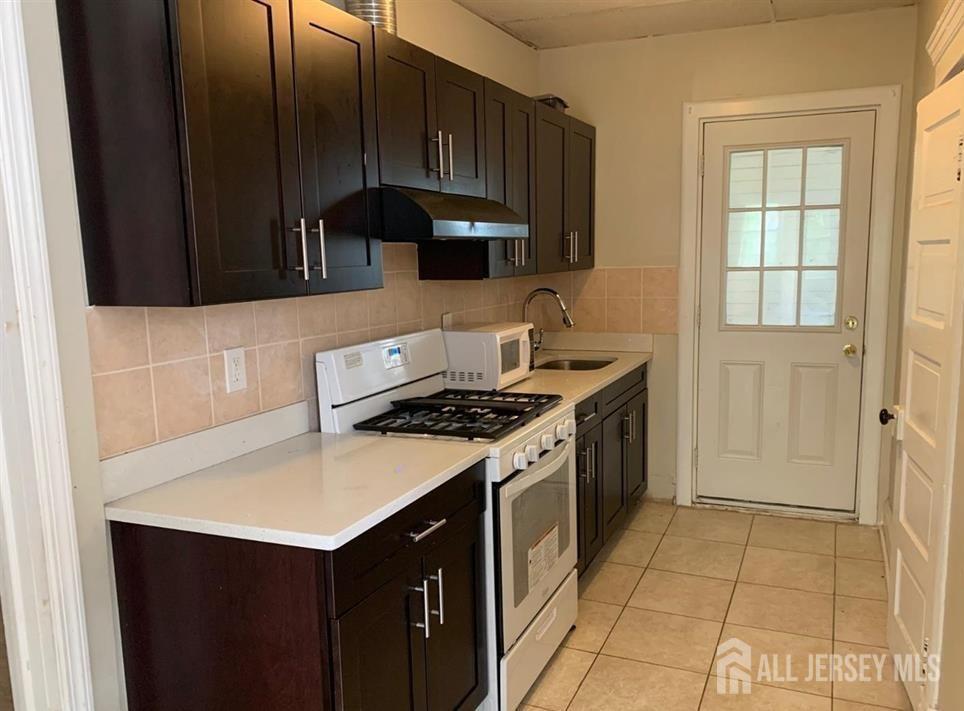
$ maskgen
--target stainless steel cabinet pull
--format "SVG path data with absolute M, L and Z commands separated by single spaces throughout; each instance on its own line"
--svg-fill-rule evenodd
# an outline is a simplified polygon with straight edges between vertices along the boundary
M 289 229 L 293 232 L 300 232 L 301 236 L 302 258 L 302 262 L 303 266 L 294 268 L 295 271 L 301 271 L 305 281 L 310 281 L 310 276 L 308 262 L 308 254 L 307 233 L 306 220 L 302 217 L 299 221 L 299 225 Z
M 324 219 L 319 219 L 318 224 L 318 228 L 312 228 L 311 232 L 319 234 L 320 258 L 320 268 L 311 268 L 317 271 L 321 271 L 321 279 L 328 279 L 327 267 L 326 246 Z
M 437 173 L 438 171 L 442 180 L 445 176 L 444 169 L 444 158 L 443 135 L 442 131 L 438 129 L 436 138 L 430 140 L 437 143 L 438 149 L 438 166 Z
M 446 524 L 447 520 L 443 518 L 443 519 L 436 521 L 429 521 L 430 527 L 419 533 L 409 532 L 407 535 L 411 538 L 413 542 L 418 542 L 429 536 L 438 530 Z
M 579 232 L 575 230 L 574 235 L 574 239 L 573 260 L 574 263 L 578 263 L 579 259 Z
M 430 614 L 428 596 L 428 578 L 423 578 L 421 587 L 412 587 L 410 590 L 421 593 L 423 600 L 423 623 L 415 623 L 415 627 L 424 629 L 424 638 L 430 639 Z
M 623 430 L 623 438 L 631 442 L 631 418 L 628 414 L 622 418 L 624 427 Z
M 450 181 L 454 181 L 454 167 L 453 138 L 453 134 L 449 133 L 448 136 L 449 141 L 448 144 L 449 170 L 449 177 Z
M 564 249 L 563 258 L 570 263 L 574 263 L 573 255 L 574 233 L 570 231 L 565 236 L 563 245 Z
M 526 248 L 526 242 L 520 239 L 516 241 L 519 246 L 519 250 L 521 257 L 521 263 L 518 265 L 524 267 L 526 264 L 526 256 L 525 252 Z
M 431 612 L 438 616 L 440 625 L 445 625 L 444 612 L 444 587 L 443 570 L 440 566 L 437 570 L 437 575 L 428 578 L 437 582 L 438 588 L 438 603 L 439 609 Z

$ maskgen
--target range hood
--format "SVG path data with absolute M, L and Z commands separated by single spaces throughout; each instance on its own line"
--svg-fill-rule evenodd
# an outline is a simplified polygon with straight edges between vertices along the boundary
M 438 239 L 482 240 L 505 239 L 525 239 L 529 237 L 529 224 L 524 218 L 506 206 L 492 200 L 409 188 L 381 187 L 380 192 L 383 221 L 383 240 L 388 241 L 412 241 Z

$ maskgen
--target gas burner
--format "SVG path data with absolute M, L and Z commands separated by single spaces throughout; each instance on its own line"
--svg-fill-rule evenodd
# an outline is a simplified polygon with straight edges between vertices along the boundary
M 532 420 L 555 405 L 562 399 L 560 395 L 552 395 L 490 391 L 444 390 L 430 396 L 405 399 L 393 402 L 394 409 L 356 424 L 354 429 L 390 434 L 423 435 L 454 438 L 494 440 Z

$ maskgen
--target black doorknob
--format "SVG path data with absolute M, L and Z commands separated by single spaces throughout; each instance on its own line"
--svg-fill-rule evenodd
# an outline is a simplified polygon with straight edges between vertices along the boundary
M 885 408 L 880 410 L 878 418 L 881 425 L 885 426 L 892 420 L 896 419 L 896 415 L 893 414 Z

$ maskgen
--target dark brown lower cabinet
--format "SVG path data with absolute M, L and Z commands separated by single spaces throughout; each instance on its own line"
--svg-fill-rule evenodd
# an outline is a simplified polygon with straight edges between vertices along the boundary
M 329 552 L 115 522 L 111 529 L 128 701 L 130 711 L 315 711 L 333 709 L 348 711 L 447 711 L 477 708 L 487 693 L 482 525 L 484 465 L 476 465 L 337 550 Z M 417 541 L 412 537 L 431 528 L 432 532 Z
M 604 480 L 600 477 L 602 456 L 602 428 L 598 426 L 577 439 L 577 522 L 579 533 L 577 538 L 578 548 L 577 570 L 581 573 L 593 560 L 603 545 L 602 485 Z
M 625 452 L 623 443 L 629 436 L 629 419 L 624 407 L 605 417 L 602 423 L 602 506 L 604 539 L 608 540 L 625 519 L 628 499 L 625 478 Z

